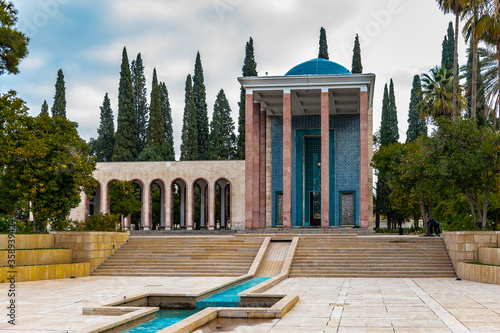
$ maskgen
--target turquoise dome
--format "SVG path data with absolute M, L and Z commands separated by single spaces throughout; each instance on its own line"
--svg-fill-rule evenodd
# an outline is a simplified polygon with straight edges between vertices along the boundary
M 351 72 L 343 66 L 335 62 L 320 58 L 315 58 L 297 65 L 288 71 L 284 76 L 307 75 L 321 75 L 344 74 L 351 74 Z

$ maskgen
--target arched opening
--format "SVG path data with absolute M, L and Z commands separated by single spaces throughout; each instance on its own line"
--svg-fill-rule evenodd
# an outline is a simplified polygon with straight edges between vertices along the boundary
M 144 211 L 144 207 L 142 206 L 140 211 L 131 215 L 131 228 L 134 230 L 139 230 L 144 227 L 143 222 L 144 222 L 143 213 Z M 134 187 L 135 195 L 136 199 L 144 203 L 143 196 L 143 183 L 139 180 L 133 180 L 132 182 Z
M 96 183 L 96 187 L 93 193 L 92 194 L 91 198 L 88 199 L 88 216 L 91 216 L 95 214 L 99 214 L 101 211 L 101 185 L 97 180 Z
M 215 218 L 216 228 L 230 228 L 231 226 L 230 214 L 231 210 L 230 207 L 231 187 L 230 182 L 226 179 L 222 178 L 217 181 L 215 185 Z
M 151 204 L 151 229 L 156 230 L 165 229 L 165 214 L 164 207 L 165 197 L 164 185 L 163 181 L 157 179 L 152 182 L 150 186 Z
M 172 182 L 171 190 L 172 200 L 171 199 L 172 205 L 172 222 L 173 228 L 186 228 L 186 184 L 184 180 L 180 179 L 177 179 Z
M 197 179 L 193 184 L 193 205 L 194 219 L 193 228 L 198 230 L 202 228 L 207 228 L 208 224 L 208 182 L 203 179 Z

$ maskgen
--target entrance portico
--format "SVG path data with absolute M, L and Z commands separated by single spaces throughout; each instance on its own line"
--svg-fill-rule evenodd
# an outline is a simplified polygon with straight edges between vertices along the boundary
M 245 228 L 254 229 L 281 225 L 285 228 L 320 225 L 323 229 L 346 224 L 367 228 L 372 205 L 372 174 L 370 164 L 372 149 L 372 100 L 375 74 L 352 74 L 340 65 L 323 59 L 314 59 L 295 67 L 284 76 L 276 77 L 243 77 L 238 79 L 246 91 L 245 174 Z

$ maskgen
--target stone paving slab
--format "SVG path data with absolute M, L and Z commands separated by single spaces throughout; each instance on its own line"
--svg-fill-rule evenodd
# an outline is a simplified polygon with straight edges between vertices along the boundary
M 284 318 L 271 320 L 233 319 L 219 319 L 217 323 L 200 328 L 196 332 L 335 332 L 449 332 L 500 333 L 500 286 L 467 281 L 456 281 L 450 278 L 417 279 L 363 278 L 290 278 L 265 291 L 276 294 L 299 294 L 300 300 Z M 8 283 L 0 284 L 0 333 L 31 332 L 85 332 L 99 324 L 108 324 L 117 320 L 112 316 L 82 315 L 82 308 L 100 306 L 122 295 L 157 292 L 166 293 L 200 293 L 233 279 L 225 277 L 111 277 L 93 276 L 80 278 L 16 283 L 16 326 L 7 323 Z

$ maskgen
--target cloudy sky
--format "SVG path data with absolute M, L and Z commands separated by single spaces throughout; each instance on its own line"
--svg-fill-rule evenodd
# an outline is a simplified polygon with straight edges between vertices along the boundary
M 239 91 L 237 77 L 241 75 L 245 44 L 250 36 L 254 39 L 255 55 L 259 75 L 282 75 L 298 63 L 317 57 L 319 31 L 322 26 L 326 29 L 330 59 L 350 69 L 354 37 L 357 32 L 360 37 L 364 73 L 376 73 L 376 84 L 374 100 L 374 132 L 379 128 L 383 88 L 390 78 L 394 79 L 401 141 L 405 138 L 411 84 L 414 75 L 426 72 L 441 62 L 441 44 L 449 22 L 454 20 L 454 16 L 442 14 L 433 0 L 144 0 L 13 0 L 18 12 L 18 27 L 30 37 L 29 54 L 22 62 L 19 75 L 3 75 L 0 79 L 0 93 L 14 88 L 27 103 L 33 115 L 37 115 L 44 100 L 52 107 L 57 70 L 61 67 L 65 77 L 68 119 L 78 123 L 80 135 L 85 139 L 96 137 L 100 110 L 105 92 L 109 93 L 116 121 L 118 111 L 117 98 L 122 48 L 126 46 L 130 61 L 140 52 L 144 62 L 149 97 L 153 68 L 157 69 L 159 80 L 166 82 L 173 112 L 174 134 L 177 156 L 179 151 L 184 103 L 184 85 L 187 74 L 193 73 L 196 51 L 200 51 L 204 71 L 210 119 L 217 91 L 224 89 L 232 107 L 235 123 L 237 122 Z M 465 63 L 465 44 L 460 37 L 459 62 Z

